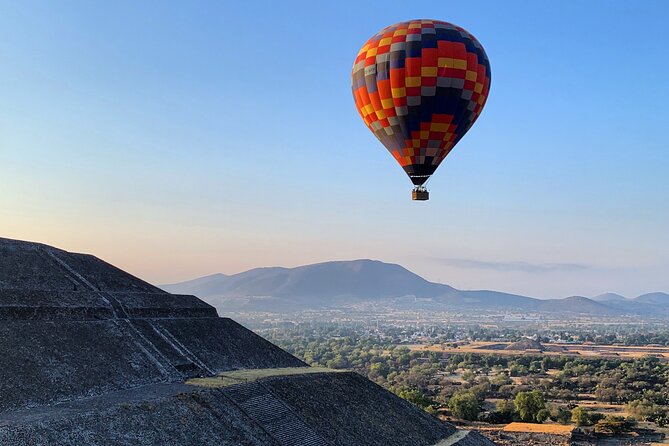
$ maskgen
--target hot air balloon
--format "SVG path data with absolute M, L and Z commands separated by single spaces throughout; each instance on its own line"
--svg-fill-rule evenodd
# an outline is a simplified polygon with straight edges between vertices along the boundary
M 425 183 L 453 148 L 472 126 L 480 114 L 488 96 L 491 78 L 489 61 L 483 47 L 472 35 L 462 28 L 446 22 L 434 20 L 413 20 L 393 25 L 383 29 L 368 40 L 359 51 L 352 69 L 352 88 L 356 106 L 364 122 L 403 168 L 413 183 L 412 199 L 427 200 L 429 196 Z

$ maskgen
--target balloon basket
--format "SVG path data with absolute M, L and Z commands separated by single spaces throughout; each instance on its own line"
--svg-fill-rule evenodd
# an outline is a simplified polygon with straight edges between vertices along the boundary
M 425 201 L 429 200 L 429 193 L 425 188 L 419 187 L 421 188 L 414 188 L 412 192 L 412 200 L 417 201 Z

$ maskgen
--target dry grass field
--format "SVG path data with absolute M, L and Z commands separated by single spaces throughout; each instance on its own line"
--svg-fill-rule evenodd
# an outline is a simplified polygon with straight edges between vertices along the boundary
M 665 361 L 669 361 L 669 347 L 638 347 L 607 345 L 585 344 L 563 344 L 553 343 L 544 345 L 546 351 L 540 351 L 535 349 L 527 350 L 508 350 L 504 349 L 511 343 L 495 342 L 486 342 L 480 341 L 460 344 L 456 346 L 444 345 L 433 345 L 415 344 L 407 346 L 413 351 L 431 351 L 447 353 L 474 353 L 481 354 L 514 355 L 524 354 L 531 355 L 570 356 L 579 357 L 599 357 L 625 359 L 635 359 L 651 355 Z
M 575 428 L 574 426 L 555 424 L 537 424 L 533 423 L 511 422 L 501 430 L 505 432 L 524 433 L 538 433 L 556 435 L 563 435 L 570 436 Z

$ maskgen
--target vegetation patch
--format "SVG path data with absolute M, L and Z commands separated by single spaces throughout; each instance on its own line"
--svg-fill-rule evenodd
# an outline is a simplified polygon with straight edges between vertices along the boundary
M 319 373 L 346 372 L 348 370 L 337 370 L 321 367 L 289 367 L 285 368 L 276 368 L 254 369 L 237 370 L 223 373 L 214 377 L 188 379 L 187 384 L 198 386 L 211 388 L 224 387 L 242 383 L 250 382 L 265 378 L 282 376 L 299 375 Z
M 576 434 L 588 438 L 642 436 L 651 431 L 662 437 L 665 426 L 669 425 L 669 364 L 658 356 L 648 355 L 639 358 L 573 355 L 568 350 L 631 350 L 648 338 L 642 338 L 631 328 L 614 338 L 626 345 L 594 345 L 592 341 L 610 341 L 615 339 L 590 333 L 599 330 L 608 333 L 608 328 L 574 328 L 571 333 L 537 334 L 537 342 L 509 329 L 463 329 L 461 333 L 426 329 L 414 332 L 406 328 L 393 332 L 389 328 L 384 336 L 368 328 L 310 324 L 271 329 L 263 333 L 272 341 L 311 365 L 355 371 L 426 411 L 439 417 L 483 432 L 487 428 L 500 432 L 508 423 L 517 422 L 536 425 L 535 432 L 547 434 L 577 429 Z M 499 346 L 511 343 L 526 347 L 525 351 L 499 350 Z M 419 339 L 429 336 L 440 340 L 403 343 L 402 336 Z M 569 347 L 556 346 L 550 339 L 569 340 Z M 497 349 L 488 351 L 472 349 L 472 344 Z M 547 347 L 543 353 L 537 350 L 538 339 Z M 651 339 L 660 342 L 665 338 L 664 331 Z M 657 343 L 666 348 L 666 342 Z

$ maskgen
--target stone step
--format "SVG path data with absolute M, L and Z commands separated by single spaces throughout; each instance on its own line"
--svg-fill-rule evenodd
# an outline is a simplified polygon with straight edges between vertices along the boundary
M 259 383 L 255 382 L 231 386 L 225 389 L 224 393 L 279 443 L 283 446 L 328 446 L 328 443 L 309 427 L 280 400 Z

